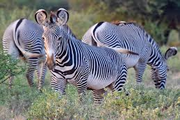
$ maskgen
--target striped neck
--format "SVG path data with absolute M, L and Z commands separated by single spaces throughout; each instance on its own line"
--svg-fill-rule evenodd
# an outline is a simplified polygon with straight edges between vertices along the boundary
M 63 32 L 63 35 L 62 40 L 59 44 L 56 51 L 57 51 L 56 56 L 56 58 L 59 66 L 60 65 L 61 67 L 66 66 L 71 66 L 74 62 L 76 58 L 77 54 L 76 51 L 77 47 L 76 49 L 77 46 L 75 41 L 77 41 L 74 35 L 69 28 L 67 30 L 66 28 Z
M 162 65 L 163 65 L 164 59 L 161 53 L 159 53 L 156 49 L 152 49 L 151 52 L 150 59 L 149 57 L 148 64 L 154 67 L 158 67 Z

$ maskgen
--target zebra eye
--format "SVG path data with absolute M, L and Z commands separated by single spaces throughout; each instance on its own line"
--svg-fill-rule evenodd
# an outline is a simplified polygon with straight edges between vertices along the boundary
M 58 40 L 61 40 L 62 37 L 59 37 Z
M 43 40 L 46 40 L 44 39 L 46 38 L 42 37 Z

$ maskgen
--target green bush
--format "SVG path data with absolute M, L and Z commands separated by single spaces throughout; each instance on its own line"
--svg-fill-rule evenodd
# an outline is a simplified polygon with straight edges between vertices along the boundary
M 110 119 L 115 118 L 119 118 L 129 120 L 138 120 L 136 119 L 142 120 L 146 119 L 150 120 L 159 119 L 168 119 L 172 118 L 174 119 L 178 119 L 180 118 L 179 113 L 180 108 L 179 103 L 179 98 L 180 100 L 179 93 L 180 91 L 172 90 L 156 91 L 158 90 L 153 89 L 141 88 L 140 90 L 136 90 L 132 88 L 131 87 L 128 91 L 129 93 L 128 97 L 125 93 L 118 93 L 110 94 L 107 96 L 104 104 L 101 111 L 103 118 Z
M 18 60 L 17 59 L 13 59 L 11 56 L 7 55 L 4 55 L 1 51 L 0 53 L 0 67 L 1 65 L 0 70 L 0 80 L 6 79 L 11 76 L 15 76 L 19 74 L 20 74 L 25 70 L 23 66 L 18 64 Z M 2 82 L 1 80 L 0 82 Z
M 71 11 L 69 11 L 70 17 L 68 24 L 70 28 L 75 35 L 78 39 L 81 39 L 84 34 L 94 23 L 94 17 L 91 13 L 91 15 L 86 14 L 82 12 L 80 13 L 69 10 Z
M 25 116 L 26 112 L 29 107 L 34 100 L 35 99 L 36 99 L 38 95 L 40 95 L 39 91 L 37 91 L 37 88 L 32 88 L 28 87 L 26 77 L 25 79 L 24 73 L 23 75 L 19 75 L 15 77 L 13 84 L 14 82 L 12 89 L 8 89 L 8 85 L 4 84 L 0 84 L 0 120 L 8 120 L 12 119 L 17 116 L 21 115 Z
M 21 113 L 29 106 L 29 102 L 31 98 L 31 96 L 33 96 L 31 92 L 31 94 L 28 94 L 27 90 L 28 90 L 26 85 L 26 87 L 18 86 L 13 85 L 13 87 L 10 91 L 8 88 L 9 84 L 5 84 L 8 82 L 8 78 L 12 76 L 16 76 L 16 78 L 21 74 L 23 74 L 25 70 L 25 66 L 18 61 L 20 60 L 14 59 L 8 55 L 4 55 L 1 51 L 0 53 L 0 91 L 0 119 L 8 119 L 14 115 L 20 114 Z M 21 83 L 15 80 L 14 79 L 13 83 L 18 83 L 19 86 L 20 84 Z M 21 93 L 25 93 L 27 95 L 26 97 Z M 25 79 L 21 78 L 22 80 L 26 80 L 27 81 L 25 77 Z M 32 93 L 34 94 L 36 93 L 34 92 Z M 29 97 L 27 96 L 29 95 Z M 24 98 L 26 99 L 23 99 Z
M 152 38 L 156 41 L 158 45 L 162 45 L 166 44 L 167 40 L 165 39 L 167 39 L 164 35 L 164 33 L 167 28 L 167 26 L 163 24 L 157 25 L 157 23 L 155 22 L 150 21 L 146 20 L 145 23 L 144 28 L 147 32 L 148 33 L 152 36 Z
M 40 96 L 34 101 L 29 109 L 28 114 L 28 118 L 31 119 L 54 119 L 58 120 L 71 119 L 76 119 L 78 120 L 83 118 L 85 119 L 90 118 L 94 111 L 93 110 L 92 98 L 89 92 L 87 94 L 83 100 L 83 103 L 79 101 L 78 95 L 76 91 L 76 88 L 71 85 L 68 85 L 66 90 L 67 92 L 67 94 L 62 96 L 59 96 L 59 93 L 53 91 L 48 89 L 44 89 L 43 92 L 44 94 Z
M 69 6 L 68 7 L 68 2 L 65 0 L 50 0 L 52 1 L 46 0 L 30 0 L 32 1 L 24 0 L 14 0 L 10 2 L 6 0 L 0 0 L 0 7 L 5 8 L 11 9 L 11 10 L 17 7 L 17 8 L 21 8 L 25 6 L 29 8 L 30 9 L 38 9 L 45 8 L 49 10 L 56 9 L 57 9 L 61 6 L 62 6 L 67 9 Z
M 138 90 L 133 88 L 129 86 L 128 93 L 129 91 L 129 96 L 123 92 L 118 92 L 110 93 L 106 96 L 102 105 L 94 105 L 90 99 L 92 98 L 90 94 L 85 97 L 85 102 L 81 103 L 78 99 L 77 93 L 75 94 L 68 94 L 60 98 L 58 93 L 55 93 L 51 91 L 44 91 L 44 95 L 41 96 L 34 101 L 28 112 L 29 116 L 29 119 L 62 119 L 60 120 L 69 119 L 92 119 L 115 120 L 120 119 L 133 120 L 137 120 L 137 119 L 141 120 L 146 119 L 150 120 L 159 119 L 173 119 L 177 120 L 180 118 L 179 114 L 180 110 L 180 95 L 179 90 L 166 90 L 160 91 L 153 89 L 142 88 Z

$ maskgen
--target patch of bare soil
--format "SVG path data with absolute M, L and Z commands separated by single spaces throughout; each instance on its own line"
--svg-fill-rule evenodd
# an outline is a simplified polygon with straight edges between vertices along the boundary
M 180 72 L 176 72 L 178 73 L 174 73 L 172 77 L 172 79 L 179 79 L 180 81 Z

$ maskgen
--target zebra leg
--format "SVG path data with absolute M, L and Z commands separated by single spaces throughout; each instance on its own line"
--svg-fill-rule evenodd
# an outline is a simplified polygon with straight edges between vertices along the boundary
M 61 94 L 59 95 L 64 95 L 65 94 L 65 90 L 67 82 L 66 80 L 62 78 L 58 78 L 54 75 L 52 71 L 51 72 L 51 85 L 52 89 L 53 89 L 59 93 Z
M 106 91 L 103 89 L 99 89 L 101 90 L 93 90 L 93 96 L 95 105 L 96 104 L 101 104 L 103 100 L 103 95 Z
M 160 85 L 159 81 L 160 82 L 158 78 L 158 75 L 156 69 L 152 69 L 152 78 L 154 82 L 155 86 L 155 88 L 159 88 L 159 83 Z
M 36 62 L 38 61 L 37 58 L 31 58 L 29 59 L 28 60 L 28 69 L 26 75 L 28 82 L 29 86 L 32 87 L 34 83 L 33 84 L 34 72 L 35 71 L 38 63 Z
M 165 72 L 160 72 L 162 73 L 158 72 L 158 79 L 159 77 L 158 81 L 159 85 L 158 86 L 159 89 L 164 89 L 166 84 L 167 75 L 167 71 L 163 71 Z
M 159 89 L 165 89 L 166 80 L 166 76 L 165 78 L 161 78 L 160 82 Z
M 119 72 L 118 75 L 119 75 L 115 82 L 114 81 L 113 87 L 113 91 L 117 90 L 115 91 L 121 91 L 126 81 L 127 75 L 127 70 L 126 66 L 123 66 Z
M 41 90 L 45 80 L 45 76 L 46 74 L 47 68 L 44 62 L 41 62 L 38 66 L 37 74 L 38 76 L 38 89 Z
M 152 79 L 154 80 L 155 86 L 156 88 L 160 89 L 164 89 L 165 87 L 167 75 L 166 73 L 168 72 L 160 69 L 152 69 Z
M 83 95 L 85 95 L 85 91 L 87 90 L 87 80 L 88 76 L 87 72 L 84 71 L 84 73 L 80 73 L 77 77 L 76 79 L 77 83 L 78 95 L 79 93 L 80 101 L 84 100 L 82 98 Z
M 142 50 L 144 54 L 141 55 L 139 61 L 138 62 L 134 67 L 134 68 L 136 72 L 136 81 L 140 86 L 141 81 L 142 83 L 142 78 L 145 70 L 146 68 L 147 63 L 150 56 L 151 50 L 152 49 L 150 44 L 147 44 L 147 46 L 146 44 Z
M 134 68 L 136 72 L 136 80 L 139 85 L 142 81 L 142 79 L 146 66 L 146 62 L 138 62 L 138 63 Z

